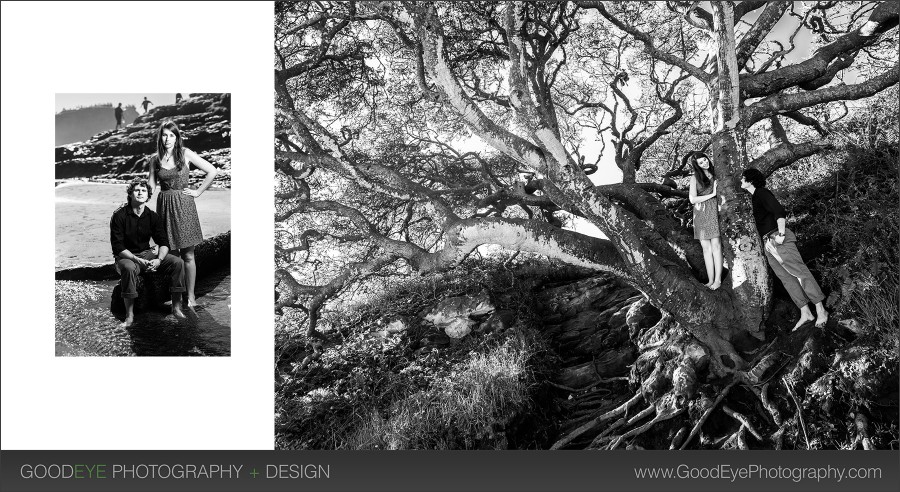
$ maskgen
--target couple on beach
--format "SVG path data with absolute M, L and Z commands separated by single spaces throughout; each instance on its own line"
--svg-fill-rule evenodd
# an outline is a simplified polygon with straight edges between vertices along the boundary
M 756 168 L 748 168 L 742 172 L 741 187 L 752 195 L 752 205 L 755 222 L 764 244 L 765 255 L 770 266 L 785 287 L 792 300 L 800 310 L 800 318 L 793 329 L 795 330 L 807 322 L 815 320 L 815 325 L 821 328 L 827 323 L 828 314 L 823 305 L 825 297 L 816 281 L 804 262 L 796 246 L 796 235 L 786 227 L 786 211 L 770 190 L 766 189 L 766 176 Z M 708 281 L 705 285 L 714 290 L 721 286 L 722 268 L 723 262 L 719 227 L 715 170 L 709 157 L 700 151 L 688 155 L 693 172 L 690 184 L 689 200 L 693 207 L 695 239 L 701 240 Z M 808 303 L 815 304 L 816 316 L 811 313 Z
M 193 309 L 197 304 L 195 295 L 196 269 L 194 249 L 203 239 L 194 199 L 200 196 L 211 184 L 217 173 L 216 168 L 193 151 L 184 147 L 180 130 L 172 120 L 162 122 L 157 132 L 156 152 L 149 160 L 148 180 L 134 179 L 127 188 L 127 202 L 113 213 L 110 223 L 110 239 L 126 311 L 125 321 L 119 328 L 130 328 L 134 322 L 134 304 L 137 297 L 136 279 L 143 272 L 161 271 L 170 277 L 170 289 L 172 296 L 172 314 L 179 319 L 185 318 L 182 308 L 182 294 L 187 293 L 188 308 Z M 189 171 L 191 165 L 205 172 L 205 178 L 197 189 L 189 188 Z M 155 212 L 146 207 L 158 183 L 160 189 Z M 150 246 L 151 237 L 158 248 L 155 254 Z M 170 250 L 178 250 L 180 257 L 170 254 Z

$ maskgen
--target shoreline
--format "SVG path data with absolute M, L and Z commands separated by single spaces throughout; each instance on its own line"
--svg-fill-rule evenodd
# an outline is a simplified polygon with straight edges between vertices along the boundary
M 125 185 L 129 184 L 131 180 L 110 178 L 94 179 L 96 178 L 66 178 L 62 179 L 55 179 L 55 189 L 67 187 L 92 184 L 101 185 Z M 221 186 L 214 182 L 206 191 L 213 191 L 230 190 L 231 186 Z

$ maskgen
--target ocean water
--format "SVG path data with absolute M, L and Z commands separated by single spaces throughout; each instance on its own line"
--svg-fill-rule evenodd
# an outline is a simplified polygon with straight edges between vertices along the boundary
M 187 319 L 178 321 L 170 312 L 170 305 L 137 312 L 132 327 L 126 331 L 117 328 L 123 320 L 123 313 L 114 314 L 110 310 L 110 300 L 117 281 L 56 281 L 56 356 L 229 356 L 231 352 L 231 336 L 230 322 L 231 302 L 230 291 L 231 279 L 229 270 L 224 269 L 207 275 L 197 280 L 196 291 L 200 306 L 193 310 L 184 309 Z
M 75 266 L 100 265 L 112 263 L 113 259 L 109 239 L 109 220 L 115 209 L 125 202 L 127 185 L 123 184 L 111 184 L 79 183 L 60 184 L 55 190 L 55 265 L 57 270 Z M 208 189 L 196 202 L 204 239 L 230 230 L 230 190 Z M 157 203 L 155 194 L 147 204 L 154 211 Z

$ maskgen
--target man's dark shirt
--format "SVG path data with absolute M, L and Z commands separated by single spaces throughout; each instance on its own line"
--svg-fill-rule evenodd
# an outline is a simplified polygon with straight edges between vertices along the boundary
M 121 122 L 123 119 L 123 109 L 120 107 L 116 107 L 115 110 L 115 117 L 118 122 Z
M 126 249 L 135 254 L 150 249 L 149 239 L 153 239 L 157 246 L 169 246 L 162 221 L 155 212 L 146 207 L 140 217 L 136 216 L 132 208 L 126 204 L 117 209 L 113 214 L 110 223 L 110 238 L 113 254 L 117 255 Z
M 768 189 L 764 188 L 757 188 L 752 195 L 752 203 L 754 218 L 760 235 L 765 235 L 777 228 L 777 219 L 786 217 L 785 209 Z

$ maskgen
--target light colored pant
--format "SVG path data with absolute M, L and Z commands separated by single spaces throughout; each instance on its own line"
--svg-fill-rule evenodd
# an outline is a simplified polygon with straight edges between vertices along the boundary
M 816 304 L 823 301 L 825 297 L 818 284 L 804 262 L 796 246 L 796 235 L 791 231 L 785 228 L 785 238 L 782 244 L 777 244 L 772 236 L 764 238 L 766 257 L 770 266 L 781 281 L 794 303 L 801 308 L 810 303 Z M 773 247 L 777 258 L 772 252 Z

